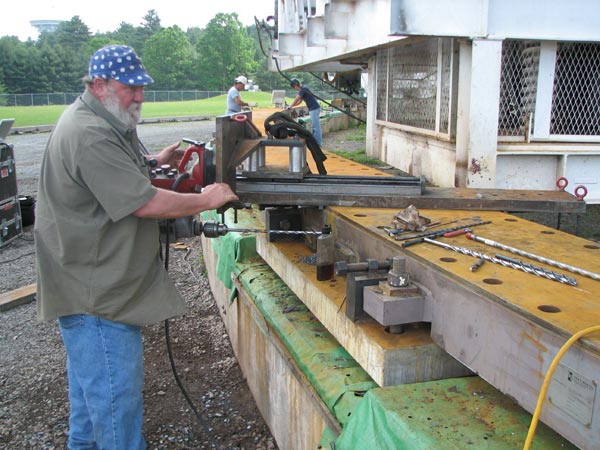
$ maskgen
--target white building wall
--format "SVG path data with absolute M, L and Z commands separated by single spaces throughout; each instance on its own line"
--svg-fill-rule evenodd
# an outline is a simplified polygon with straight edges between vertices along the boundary
M 435 4 L 418 0 L 316 0 L 316 14 L 304 15 L 298 6 L 305 3 L 301 0 L 280 0 L 286 12 L 295 11 L 301 18 L 288 17 L 279 23 L 279 39 L 274 41 L 273 54 L 278 60 L 280 69 L 306 71 L 342 71 L 368 64 L 367 135 L 367 154 L 417 176 L 422 175 L 435 185 L 480 188 L 535 189 L 554 189 L 557 177 L 566 176 L 569 180 L 567 191 L 573 192 L 579 183 L 584 183 L 588 189 L 587 203 L 600 203 L 600 136 L 563 136 L 549 133 L 552 81 L 550 50 L 563 40 L 600 42 L 600 3 L 596 0 L 534 0 L 525 4 L 517 0 L 458 0 L 450 4 L 441 0 Z M 456 123 L 451 136 L 439 136 L 429 130 L 413 129 L 377 120 L 377 95 L 376 53 L 384 48 L 402 44 L 408 35 L 428 39 L 432 36 L 454 36 L 459 47 L 456 91 Z M 535 111 L 531 111 L 534 125 L 532 133 L 499 137 L 499 110 L 503 39 L 522 39 L 541 40 L 541 51 Z M 458 20 L 448 19 L 458 14 Z
M 385 126 L 378 126 L 380 137 L 379 141 L 380 151 L 378 158 L 395 167 L 408 173 L 425 177 L 428 183 L 444 187 L 454 186 L 454 175 L 455 153 L 454 144 L 427 136 L 411 133 Z

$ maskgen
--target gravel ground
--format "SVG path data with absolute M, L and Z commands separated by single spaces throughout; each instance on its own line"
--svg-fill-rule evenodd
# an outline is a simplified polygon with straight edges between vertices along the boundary
M 174 361 L 181 381 L 207 428 L 199 421 L 177 386 L 167 355 L 164 323 L 146 327 L 143 331 L 145 367 L 145 418 L 144 431 L 149 449 L 193 449 L 216 448 L 241 449 L 277 449 L 276 445 L 257 408 L 236 360 L 209 287 L 202 263 L 202 251 L 198 239 L 184 239 L 180 250 L 171 250 L 169 272 L 190 308 L 186 315 L 169 321 L 169 331 Z M 35 301 L 0 313 L 0 449 L 66 449 L 68 426 L 68 407 L 64 349 L 55 323 L 37 322 Z M 20 236 L 0 250 L 0 294 L 35 283 L 35 259 L 31 225 Z M 18 194 L 35 196 L 41 155 L 48 137 L 47 133 L 27 135 L 11 135 L 7 141 L 14 145 L 17 168 Z M 152 152 L 183 138 L 206 141 L 212 138 L 214 121 L 140 125 L 140 137 Z
M 188 303 L 189 312 L 184 316 L 170 321 L 171 344 L 178 373 L 192 400 L 210 430 L 208 435 L 185 400 L 174 379 L 167 355 L 163 324 L 145 327 L 143 331 L 145 354 L 145 434 L 149 449 L 201 449 L 214 447 L 234 449 L 277 449 L 276 444 L 258 411 L 231 348 L 226 332 L 214 303 L 202 263 L 202 252 L 198 239 L 185 239 L 181 250 L 171 251 L 169 272 Z M 35 301 L 0 313 L 0 449 L 53 449 L 66 447 L 68 408 L 64 350 L 55 323 L 41 323 L 36 320 Z M 0 250 L 0 294 L 35 283 L 35 259 L 31 226 L 27 227 L 22 235 Z M 36 195 L 40 158 L 49 134 L 42 133 L 29 135 L 11 135 L 7 141 L 15 146 L 19 195 Z M 152 152 L 183 138 L 210 141 L 214 129 L 214 121 L 140 125 L 140 138 Z M 581 236 L 596 240 L 600 239 L 600 205 L 594 205 L 579 219 Z M 349 139 L 345 131 L 324 135 L 324 148 L 350 150 L 364 148 L 364 144 Z M 523 217 L 554 227 L 557 220 L 557 214 L 525 213 Z M 561 230 L 575 233 L 576 215 L 562 215 Z

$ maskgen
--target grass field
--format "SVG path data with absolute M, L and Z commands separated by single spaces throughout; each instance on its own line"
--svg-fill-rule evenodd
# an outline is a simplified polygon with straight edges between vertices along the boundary
M 142 118 L 172 117 L 185 116 L 216 116 L 224 114 L 226 107 L 226 93 L 220 96 L 199 100 L 171 102 L 146 102 L 143 107 Z M 7 118 L 15 118 L 14 127 L 21 127 L 47 125 L 55 124 L 61 113 L 66 109 L 68 105 L 52 105 L 46 106 L 6 107 L 0 107 L 0 119 Z M 271 92 L 242 92 L 241 95 L 244 102 L 255 103 L 257 107 L 271 107 Z M 293 99 L 287 99 L 288 105 Z

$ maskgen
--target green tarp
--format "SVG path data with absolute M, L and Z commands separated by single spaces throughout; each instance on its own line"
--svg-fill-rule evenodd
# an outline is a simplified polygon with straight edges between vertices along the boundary
M 232 300 L 235 296 L 235 286 L 231 276 L 237 277 L 265 320 L 276 333 L 321 399 L 342 427 L 342 433 L 337 437 L 332 430 L 326 429 L 320 442 L 323 448 L 341 450 L 384 450 L 521 449 L 525 440 L 531 416 L 514 402 L 477 376 L 378 388 L 376 384 L 267 264 L 255 252 L 255 235 L 230 233 L 225 236 L 212 240 L 213 249 L 218 257 L 217 276 L 232 292 Z M 572 449 L 576 448 L 544 425 L 539 424 L 532 449 Z M 256 211 L 239 213 L 239 222 L 233 225 L 231 212 L 226 215 L 229 227 L 260 228 L 262 224 Z M 214 212 L 202 214 L 204 219 L 220 220 L 218 216 Z
M 352 418 L 335 441 L 335 450 L 357 450 L 362 449 L 385 450 L 444 450 L 473 449 L 506 450 L 523 448 L 531 419 L 531 415 L 479 377 L 466 377 L 387 387 L 370 390 L 352 414 Z M 531 449 L 577 449 L 573 445 L 541 423 L 537 429 Z
M 346 423 L 357 403 L 361 400 L 365 392 L 377 385 L 307 308 L 304 304 L 257 254 L 255 248 L 256 240 L 253 234 L 230 233 L 211 241 L 213 249 L 218 256 L 217 277 L 229 288 L 233 288 L 232 297 L 235 297 L 235 287 L 232 279 L 232 275 L 238 279 L 258 309 L 286 347 L 323 402 L 341 424 Z M 257 212 L 246 212 L 238 215 L 238 224 L 231 223 L 231 214 L 226 214 L 229 227 L 250 228 L 262 228 L 262 223 L 256 219 Z M 214 212 L 202 214 L 204 219 L 219 220 L 218 216 Z

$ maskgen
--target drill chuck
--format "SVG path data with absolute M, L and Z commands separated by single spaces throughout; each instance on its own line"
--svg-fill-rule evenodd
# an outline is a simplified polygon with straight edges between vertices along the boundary
M 227 234 L 229 230 L 226 224 L 216 222 L 218 221 L 209 220 L 201 224 L 201 233 L 207 238 L 215 238 L 221 236 L 223 236 Z

